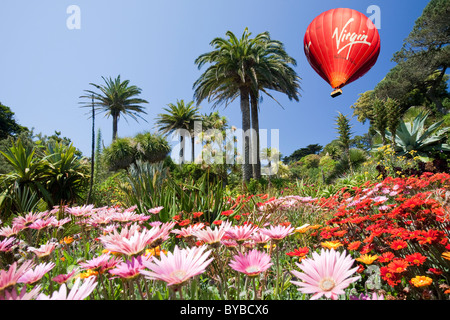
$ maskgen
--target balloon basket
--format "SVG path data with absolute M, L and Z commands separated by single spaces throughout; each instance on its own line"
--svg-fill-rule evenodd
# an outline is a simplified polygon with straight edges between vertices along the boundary
M 342 94 L 342 90 L 341 89 L 337 89 L 331 92 L 331 97 L 334 98 Z

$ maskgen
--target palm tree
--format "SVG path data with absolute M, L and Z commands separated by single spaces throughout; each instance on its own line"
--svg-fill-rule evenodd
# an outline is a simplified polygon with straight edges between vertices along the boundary
M 284 46 L 280 41 L 272 40 L 268 32 L 258 35 L 257 67 L 254 67 L 257 81 L 253 89 L 250 93 L 251 103 L 251 122 L 252 127 L 255 131 L 256 141 L 256 149 L 260 150 L 259 131 L 259 111 L 260 91 L 264 93 L 272 99 L 278 102 L 266 89 L 277 91 L 286 94 L 290 100 L 299 101 L 299 95 L 298 91 L 300 88 L 299 81 L 300 79 L 289 64 L 296 65 L 296 61 L 286 53 Z M 257 151 L 257 156 L 256 163 L 253 163 L 253 178 L 258 179 L 261 177 L 261 172 L 260 153 Z
M 253 170 L 250 161 L 258 163 L 259 153 L 259 147 L 258 142 L 259 138 L 258 109 L 259 92 L 260 90 L 272 97 L 265 89 L 271 89 L 286 92 L 290 98 L 297 97 L 296 89 L 298 88 L 297 78 L 292 69 L 287 69 L 287 63 L 295 61 L 291 58 L 287 59 L 281 43 L 272 41 L 267 32 L 259 34 L 251 40 L 247 27 L 239 40 L 231 31 L 226 32 L 228 39 L 216 38 L 210 44 L 215 48 L 211 52 L 200 55 L 195 61 L 199 69 L 207 63 L 211 64 L 194 84 L 195 91 L 194 96 L 198 103 L 206 99 L 210 102 L 214 102 L 212 107 L 214 108 L 221 104 L 227 105 L 239 96 L 242 116 L 242 129 L 244 133 L 243 143 L 244 147 L 244 162 L 242 168 L 243 182 L 249 181 Z M 245 134 L 249 132 L 251 125 L 256 138 L 252 152 L 256 159 L 250 159 L 250 137 Z M 253 114 L 250 108 L 250 100 L 252 104 Z M 291 79 L 286 75 L 291 74 Z M 278 55 L 274 54 L 278 49 Z M 284 63 L 279 61 L 285 59 Z M 252 124 L 250 119 L 252 115 Z
M 128 80 L 121 81 L 120 75 L 113 80 L 112 78 L 107 79 L 102 77 L 105 83 L 105 85 L 90 84 L 100 91 L 100 93 L 89 90 L 85 90 L 88 95 L 79 97 L 81 98 L 94 99 L 93 103 L 96 111 L 105 112 L 105 116 L 113 118 L 113 128 L 112 137 L 113 141 L 117 138 L 118 126 L 118 121 L 121 116 L 129 116 L 138 122 L 138 118 L 145 120 L 141 117 L 141 113 L 146 114 L 144 107 L 140 104 L 148 103 L 146 100 L 135 97 L 141 94 L 141 89 L 134 85 L 130 86 Z M 85 103 L 84 107 L 91 107 L 91 102 L 87 103 Z
M 195 121 L 201 121 L 201 117 L 199 113 L 199 108 L 193 105 L 194 101 L 191 101 L 186 104 L 183 100 L 178 100 L 176 104 L 169 103 L 167 108 L 163 108 L 167 112 L 158 115 L 156 122 L 160 132 L 164 134 L 170 134 L 179 129 L 183 129 L 188 130 L 191 136 L 192 151 L 191 155 L 193 163 L 194 162 L 195 152 L 194 148 L 195 142 L 194 125 Z M 181 149 L 180 151 L 181 163 L 184 163 L 184 149 L 185 143 L 183 134 L 180 134 L 180 139 Z

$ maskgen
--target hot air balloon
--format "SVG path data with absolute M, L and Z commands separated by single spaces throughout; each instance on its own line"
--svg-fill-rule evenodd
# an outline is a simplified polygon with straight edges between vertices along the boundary
M 346 8 L 339 8 L 329 10 L 320 14 L 309 24 L 304 37 L 304 48 L 305 54 L 311 66 L 325 81 L 329 83 L 334 90 L 331 94 L 332 98 L 342 94 L 341 88 L 350 83 L 356 80 L 368 72 L 375 63 L 378 57 L 380 50 L 380 39 L 379 34 L 375 26 L 370 19 L 363 14 L 355 10 Z

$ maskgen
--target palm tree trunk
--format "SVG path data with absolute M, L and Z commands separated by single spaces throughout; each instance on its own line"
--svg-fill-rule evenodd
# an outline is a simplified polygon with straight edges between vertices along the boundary
M 256 149 L 256 162 L 252 160 L 252 164 L 253 178 L 256 179 L 261 179 L 261 171 L 260 150 L 260 146 L 259 127 L 258 104 L 258 99 L 257 94 L 250 93 L 251 101 L 251 126 L 255 133 L 256 141 L 252 141 L 252 147 Z
M 94 99 L 92 96 L 92 140 L 91 161 L 91 170 L 90 185 L 88 195 L 86 200 L 86 204 L 89 204 L 90 202 L 93 186 L 94 177 L 95 159 L 95 114 L 94 103 Z
M 194 163 L 195 159 L 195 136 L 193 131 L 192 133 L 191 140 L 192 148 L 191 153 L 192 163 Z
M 118 115 L 114 114 L 113 115 L 113 121 L 112 138 L 113 142 L 117 137 L 118 127 Z
M 181 133 L 180 135 L 180 150 L 179 154 L 180 158 L 180 164 L 184 164 L 184 157 L 185 141 L 184 137 Z
M 247 88 L 240 88 L 240 102 L 241 106 L 242 118 L 243 142 L 242 140 L 244 150 L 243 155 L 242 174 L 243 184 L 250 180 L 252 173 L 252 168 L 250 162 L 250 134 L 249 136 L 250 130 L 250 119 L 249 92 Z

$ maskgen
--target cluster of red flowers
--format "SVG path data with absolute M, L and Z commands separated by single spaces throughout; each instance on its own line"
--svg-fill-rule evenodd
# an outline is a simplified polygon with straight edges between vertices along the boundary
M 426 173 L 419 177 L 397 178 L 389 177 L 380 183 L 367 183 L 362 186 L 344 190 L 329 200 L 320 199 L 316 202 L 333 215 L 331 219 L 327 220 L 326 225 L 313 234 L 319 242 L 323 239 L 338 241 L 357 258 L 363 255 L 377 256 L 375 260 L 380 266 L 381 278 L 388 284 L 393 287 L 406 283 L 413 284 L 410 280 L 416 276 L 422 276 L 426 274 L 436 283 L 445 281 L 441 275 L 450 271 L 450 264 L 448 260 L 443 258 L 450 249 L 450 219 L 448 205 L 442 197 L 450 188 L 450 175 L 444 173 L 434 174 Z

